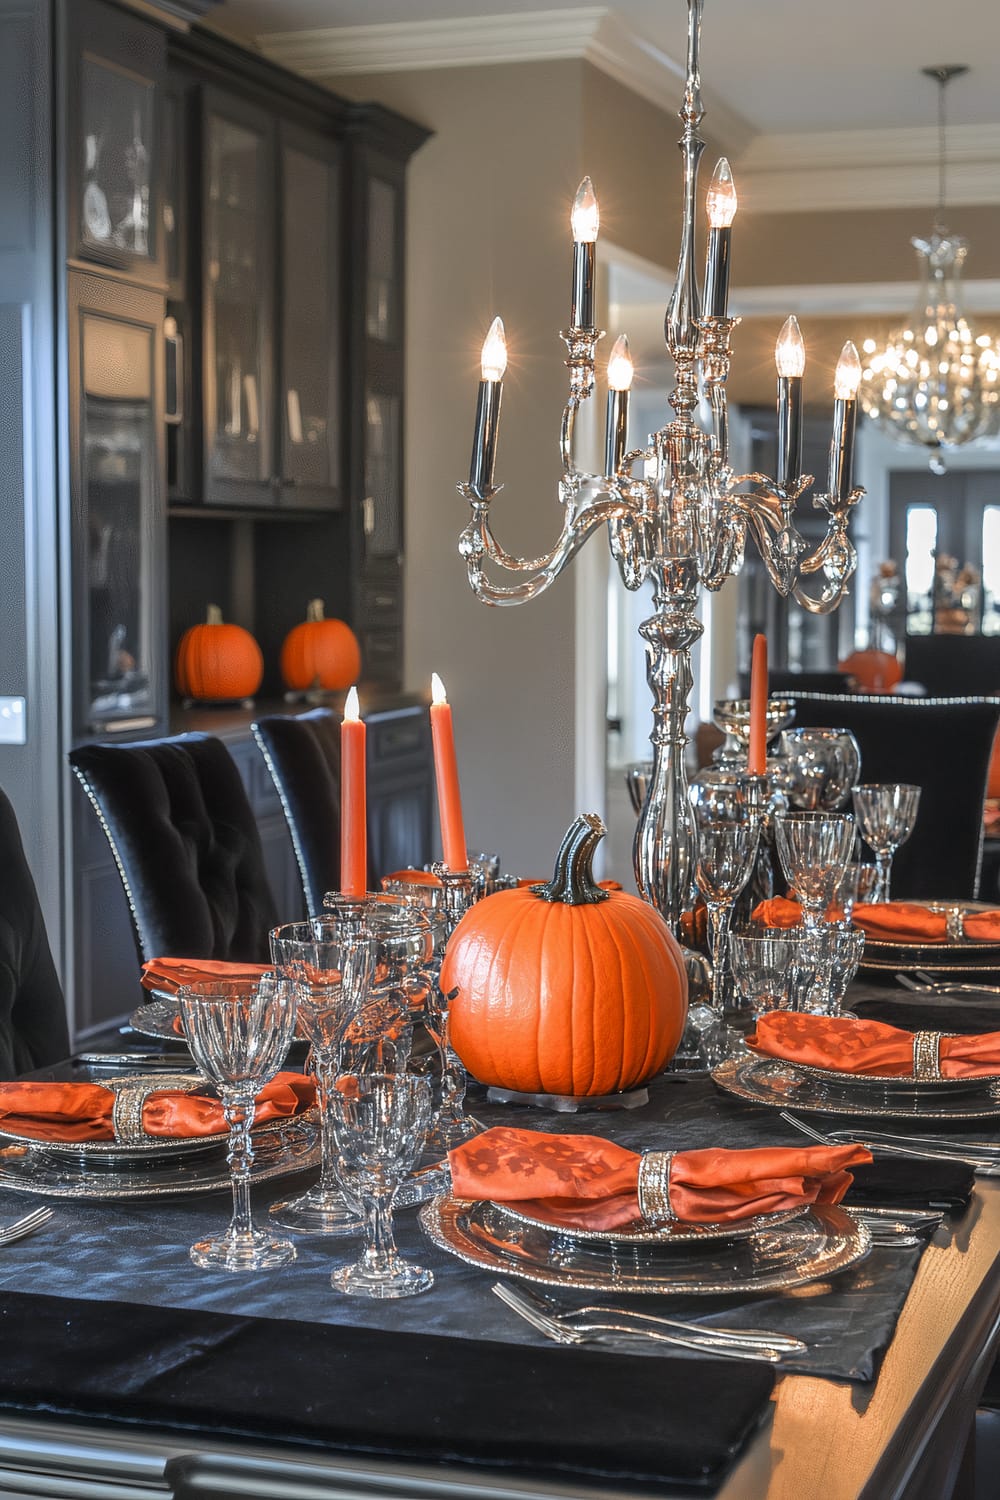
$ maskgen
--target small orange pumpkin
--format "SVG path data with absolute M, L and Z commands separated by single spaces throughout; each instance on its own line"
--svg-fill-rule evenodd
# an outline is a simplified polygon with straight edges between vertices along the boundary
M 895 655 L 879 650 L 864 650 L 854 652 L 838 664 L 838 670 L 854 677 L 864 691 L 874 693 L 889 693 L 902 679 L 902 669 Z
M 226 701 L 246 698 L 255 694 L 263 678 L 264 664 L 260 647 L 250 632 L 237 625 L 224 623 L 221 611 L 217 605 L 207 606 L 206 621 L 187 630 L 182 637 L 176 654 L 175 677 L 178 690 L 184 697 L 204 701 Z
M 679 945 L 655 908 L 626 892 L 604 890 L 593 881 L 592 856 L 606 828 L 596 815 L 584 814 L 572 824 L 560 849 L 552 881 L 534 887 L 499 891 L 471 907 L 458 924 L 448 944 L 441 972 L 441 991 L 453 995 L 449 1008 L 449 1040 L 468 1071 L 482 1083 L 520 1092 L 589 1097 L 603 1096 L 638 1086 L 663 1068 L 680 1043 L 687 1015 L 687 977 Z
M 305 621 L 295 626 L 286 637 L 281 650 L 280 667 L 283 679 L 288 687 L 297 691 L 312 689 L 332 691 L 349 687 L 359 678 L 361 666 L 361 653 L 357 638 L 351 628 L 342 620 L 324 618 L 324 600 L 316 599 L 309 602 Z

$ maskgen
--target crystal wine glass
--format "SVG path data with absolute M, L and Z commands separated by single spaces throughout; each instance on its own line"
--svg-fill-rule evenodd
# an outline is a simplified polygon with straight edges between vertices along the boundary
M 853 798 L 858 827 L 863 837 L 875 854 L 878 873 L 877 885 L 871 900 L 887 903 L 890 899 L 890 880 L 892 860 L 899 847 L 912 833 L 917 817 L 921 788 L 911 784 L 876 783 L 859 785 L 853 788 Z
M 228 1158 L 233 1188 L 233 1217 L 225 1234 L 197 1241 L 190 1249 L 191 1260 L 200 1267 L 237 1271 L 274 1269 L 295 1260 L 295 1245 L 253 1225 L 250 1195 L 250 1180 L 253 1158 L 252 1130 L 256 1094 L 277 1074 L 294 1034 L 296 1007 L 295 987 L 272 972 L 255 979 L 210 979 L 180 988 L 177 996 L 186 1039 L 200 1071 L 218 1088 L 230 1134 Z
M 755 860 L 760 830 L 760 814 L 751 790 L 745 779 L 724 780 L 717 775 L 693 783 L 689 793 L 696 836 L 697 857 L 696 882 L 705 900 L 708 913 L 710 955 L 712 964 L 712 1007 L 718 1018 L 723 1014 L 728 994 L 728 933 L 733 905 L 749 879 Z
M 806 997 L 816 978 L 816 950 L 812 937 L 799 927 L 785 930 L 768 930 L 751 933 L 731 933 L 729 941 L 734 990 L 742 1005 L 756 1019 L 775 1010 L 801 1010 Z
M 433 1285 L 433 1273 L 404 1260 L 397 1251 L 392 1230 L 392 1202 L 398 1187 L 411 1169 L 422 1146 L 430 1116 L 431 1098 L 429 1081 L 409 1074 L 362 1076 L 337 1096 L 334 1118 L 334 1132 L 348 1183 L 365 1207 L 366 1246 L 357 1262 L 333 1271 L 332 1287 L 346 1294 L 379 1299 L 398 1298 L 425 1291 Z
M 861 762 L 860 751 L 855 735 L 845 728 L 799 727 L 784 730 L 781 741 L 781 755 L 784 762 L 784 789 L 790 805 L 797 810 L 816 812 L 836 811 L 846 804 L 851 790 L 857 781 Z
M 271 1205 L 271 1218 L 283 1227 L 303 1233 L 334 1235 L 354 1234 L 360 1226 L 355 1206 L 345 1195 L 338 1174 L 338 1153 L 331 1123 L 341 1051 L 350 1024 L 361 1011 L 367 997 L 373 968 L 374 948 L 364 899 L 350 903 L 337 913 L 279 926 L 271 932 L 271 951 L 276 970 L 294 985 L 300 1028 L 311 1044 L 321 1122 L 322 1144 L 321 1174 L 318 1183 L 303 1195 Z
M 809 812 L 790 812 L 779 815 L 776 821 L 776 841 L 780 860 L 788 883 L 793 887 L 802 907 L 804 927 L 817 931 L 841 884 L 846 867 L 851 858 L 856 830 L 854 818 L 848 814 Z

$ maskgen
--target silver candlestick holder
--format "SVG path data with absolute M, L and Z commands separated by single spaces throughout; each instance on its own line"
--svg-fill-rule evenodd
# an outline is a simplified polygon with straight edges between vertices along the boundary
M 640 625 L 652 698 L 652 764 L 635 833 L 634 860 L 637 888 L 677 932 L 681 913 L 689 906 L 696 856 L 684 765 L 685 723 L 692 684 L 691 650 L 704 629 L 696 614 L 701 590 L 717 591 L 741 567 L 748 538 L 754 541 L 774 587 L 812 613 L 824 615 L 838 606 L 857 561 L 848 533 L 851 511 L 863 493 L 851 480 L 857 388 L 862 370 L 854 345 L 846 345 L 837 369 L 828 486 L 811 503 L 826 514 L 826 534 L 810 552 L 795 523 L 796 504 L 813 479 L 798 473 L 797 413 L 801 402 L 804 346 L 793 318 L 783 330 L 777 349 L 780 452 L 777 480 L 758 473 L 737 474 L 729 463 L 727 397 L 731 334 L 740 320 L 726 315 L 731 223 L 737 202 L 727 162 L 719 162 L 708 193 L 709 236 L 704 298 L 695 266 L 697 178 L 701 154 L 700 35 L 704 0 L 688 0 L 687 76 L 682 108 L 683 222 L 676 280 L 665 318 L 665 335 L 677 382 L 668 399 L 675 415 L 640 448 L 626 451 L 628 384 L 618 340 L 608 403 L 607 473 L 585 473 L 573 461 L 575 415 L 594 390 L 595 350 L 603 332 L 593 326 L 592 301 L 574 278 L 573 324 L 564 334 L 570 388 L 560 431 L 562 528 L 550 551 L 530 559 L 505 552 L 492 531 L 492 504 L 501 487 L 493 483 L 506 352 L 499 318 L 484 346 L 480 404 L 469 482 L 458 486 L 472 510 L 459 544 L 473 592 L 487 604 L 512 607 L 534 598 L 550 587 L 594 530 L 606 526 L 610 550 L 628 590 L 652 583 L 654 613 Z M 574 210 L 574 242 L 592 247 L 598 230 L 596 202 L 586 178 Z M 702 395 L 712 416 L 706 429 L 695 419 Z M 509 582 L 491 582 L 491 574 L 507 575 Z

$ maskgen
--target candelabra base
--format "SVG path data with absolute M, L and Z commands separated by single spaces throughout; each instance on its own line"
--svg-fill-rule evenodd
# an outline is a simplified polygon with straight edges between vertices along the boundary
M 491 1086 L 487 1092 L 487 1098 L 492 1103 L 511 1104 L 549 1109 L 561 1113 L 571 1113 L 589 1109 L 601 1110 L 634 1109 L 646 1105 L 649 1101 L 648 1090 L 644 1087 L 604 1096 L 586 1096 L 582 1097 L 537 1093 L 528 1093 Z

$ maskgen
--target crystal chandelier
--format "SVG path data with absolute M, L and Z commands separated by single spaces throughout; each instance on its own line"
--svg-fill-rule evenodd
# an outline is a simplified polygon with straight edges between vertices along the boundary
M 628 450 L 627 421 L 632 367 L 624 337 L 616 341 L 609 360 L 604 473 L 585 473 L 574 463 L 574 425 L 579 406 L 594 393 L 596 344 L 604 335 L 594 324 L 594 265 L 600 213 L 589 177 L 582 183 L 570 216 L 574 248 L 570 326 L 560 334 L 568 350 L 569 392 L 561 424 L 560 533 L 550 551 L 529 559 L 511 555 L 494 536 L 492 519 L 502 386 L 507 354 L 503 324 L 496 318 L 483 347 L 470 480 L 458 487 L 472 511 L 459 543 L 474 594 L 490 605 L 518 605 L 547 590 L 594 530 L 604 529 L 623 582 L 630 591 L 652 582 L 654 615 L 640 626 L 653 702 L 653 766 L 636 830 L 634 860 L 638 890 L 675 927 L 690 900 L 694 869 L 694 837 L 684 768 L 685 724 L 692 681 L 690 650 L 704 630 L 696 612 L 702 588 L 715 591 L 742 566 L 746 541 L 752 539 L 779 594 L 794 597 L 807 611 L 824 614 L 838 606 L 857 561 L 848 533 L 851 511 L 863 492 L 853 484 L 853 448 L 861 363 L 853 343 L 845 345 L 834 379 L 833 429 L 826 489 L 811 500 L 826 516 L 826 535 L 811 553 L 796 526 L 796 505 L 813 478 L 800 473 L 804 348 L 795 318 L 788 319 L 776 349 L 779 457 L 776 477 L 735 473 L 729 462 L 726 384 L 732 331 L 740 319 L 727 316 L 730 246 L 737 199 L 728 161 L 718 163 L 705 200 L 709 229 L 703 286 L 695 259 L 698 166 L 702 152 L 699 53 L 703 0 L 688 0 L 687 75 L 682 107 L 683 223 L 677 274 L 665 321 L 665 340 L 675 371 L 675 387 L 668 398 L 674 416 L 641 447 Z M 705 427 L 697 418 L 703 399 L 710 416 Z
M 885 348 L 877 354 L 875 340 L 864 341 L 866 360 L 860 392 L 861 408 L 897 441 L 922 445 L 932 450 L 962 445 L 1000 431 L 1000 345 L 987 334 L 976 336 L 962 310 L 960 278 L 967 251 L 966 241 L 945 228 L 945 90 L 950 80 L 969 71 L 965 66 L 941 66 L 921 70 L 939 83 L 938 134 L 939 180 L 938 208 L 931 236 L 912 239 L 920 269 L 920 294 L 909 325 L 891 334 Z

